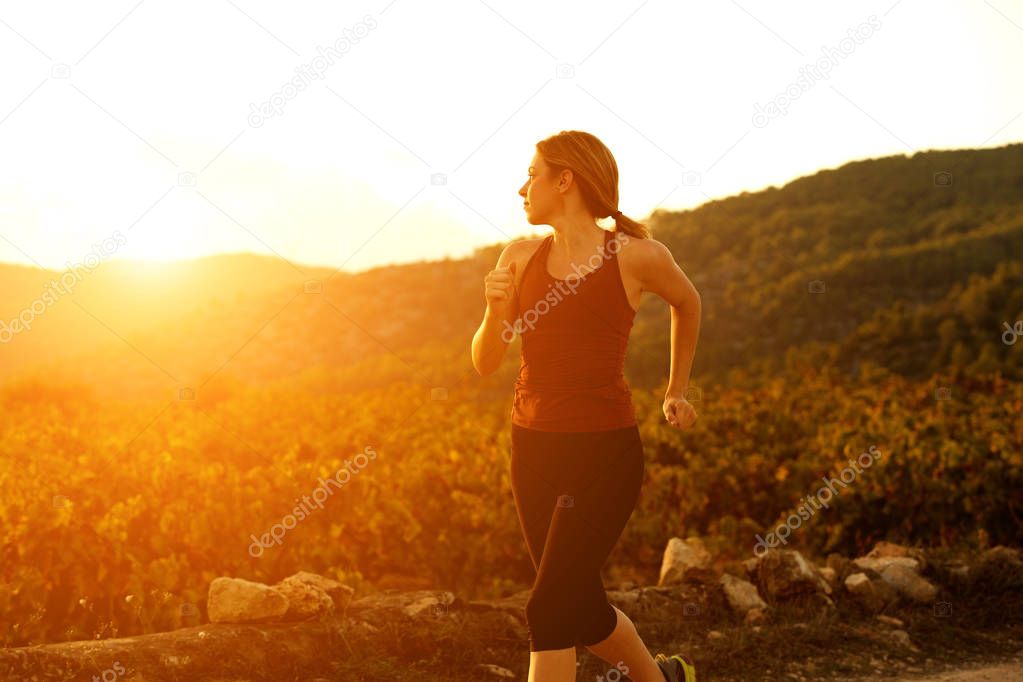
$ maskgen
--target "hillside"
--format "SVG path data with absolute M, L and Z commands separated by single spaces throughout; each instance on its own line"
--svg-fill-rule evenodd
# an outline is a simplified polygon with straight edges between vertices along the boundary
M 1020 376 L 1020 354 L 1000 339 L 1005 325 L 1023 317 L 1023 144 L 988 150 L 935 151 L 851 163 L 757 193 L 745 193 L 683 212 L 655 212 L 649 220 L 654 236 L 669 246 L 704 298 L 704 316 L 693 378 L 720 383 L 730 370 L 743 367 L 766 373 L 778 371 L 792 352 L 854 370 L 863 361 L 876 362 L 896 372 L 919 377 L 947 368 L 953 357 L 966 366 Z M 245 382 L 273 381 L 319 365 L 335 372 L 369 362 L 377 383 L 423 374 L 450 381 L 470 370 L 467 347 L 482 312 L 481 278 L 495 265 L 500 245 L 477 250 L 472 258 L 376 268 L 355 274 L 292 267 L 280 258 L 245 255 L 218 256 L 145 270 L 114 262 L 104 264 L 36 321 L 34 328 L 4 346 L 0 367 L 9 376 L 33 367 L 92 383 L 91 368 L 117 363 L 132 382 L 117 392 L 201 384 L 214 373 Z M 668 360 L 668 311 L 662 300 L 647 295 L 636 319 L 626 369 L 631 386 L 652 390 L 662 380 Z M 1 320 L 13 317 L 45 279 L 41 271 L 7 265 L 0 267 L 0 281 L 8 292 Z M 305 291 L 306 280 L 327 280 L 320 293 Z M 510 378 L 515 362 L 506 362 L 500 385 Z

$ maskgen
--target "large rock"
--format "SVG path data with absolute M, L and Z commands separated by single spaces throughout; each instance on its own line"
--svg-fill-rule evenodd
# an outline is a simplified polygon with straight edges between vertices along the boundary
M 334 602 L 328 593 L 321 587 L 312 581 L 293 575 L 272 586 L 287 598 L 289 607 L 281 619 L 287 621 L 304 620 L 332 614 L 334 610 Z
M 913 558 L 917 560 L 920 570 L 925 570 L 927 566 L 925 555 L 921 550 L 915 548 L 911 548 L 886 541 L 879 541 L 875 545 L 865 556 L 865 558 L 877 559 L 880 558 Z
M 444 591 L 435 591 L 429 594 L 423 595 L 414 600 L 403 607 L 404 613 L 411 617 L 415 617 L 425 615 L 442 617 L 449 614 L 449 609 L 456 601 L 456 597 L 452 592 Z
M 1023 559 L 1020 551 L 1000 545 L 984 551 L 969 568 L 968 575 L 970 587 L 976 592 L 990 595 L 1017 594 L 1023 592 Z
M 766 609 L 767 605 L 757 591 L 756 586 L 749 582 L 726 573 L 721 576 L 720 582 L 726 598 L 731 608 L 740 615 L 744 615 L 752 609 Z
M 933 601 L 938 591 L 937 587 L 919 575 L 917 571 L 901 564 L 891 564 L 882 570 L 880 574 L 883 581 L 892 586 L 898 594 L 918 603 L 929 603 Z
M 254 623 L 278 620 L 287 612 L 289 604 L 288 599 L 279 591 L 264 584 L 238 578 L 218 577 L 211 582 L 208 594 L 207 612 L 212 623 Z
M 376 622 L 384 621 L 399 614 L 404 616 L 429 618 L 446 616 L 456 608 L 463 608 L 463 604 L 452 592 L 437 590 L 422 590 L 410 592 L 390 589 L 367 595 L 350 603 L 347 611 L 348 615 Z M 492 610 L 500 605 L 512 611 L 523 611 L 529 595 L 529 590 L 524 590 L 519 593 L 505 599 L 492 602 L 473 602 L 467 607 L 474 610 Z
M 853 565 L 861 571 L 870 570 L 880 574 L 887 568 L 893 565 L 897 565 L 916 572 L 920 571 L 920 563 L 916 558 L 908 557 L 871 557 L 866 556 L 853 559 Z
M 11 681 L 115 680 L 119 682 L 280 682 L 284 680 L 330 678 L 335 664 L 346 662 L 350 669 L 359 665 L 358 654 L 338 644 L 342 631 L 330 619 L 291 623 L 239 624 L 210 624 L 123 638 L 94 639 L 14 648 L 0 648 L 0 680 Z
M 286 580 L 298 581 L 318 587 L 328 594 L 332 600 L 337 611 L 343 611 L 349 604 L 355 592 L 354 588 L 348 586 L 335 580 L 307 571 L 300 571 L 285 579 Z
M 862 571 L 873 572 L 894 589 L 900 596 L 918 603 L 931 603 L 938 591 L 937 587 L 921 576 L 920 572 L 926 565 L 925 557 L 921 551 L 881 540 L 867 555 L 853 560 L 853 564 Z
M 687 580 L 692 581 L 706 581 L 711 571 L 711 556 L 704 546 L 702 540 L 696 536 L 684 540 L 674 537 L 669 540 L 663 555 L 658 586 L 663 586 L 681 583 Z
M 771 549 L 766 552 L 757 565 L 757 582 L 761 593 L 771 599 L 779 599 L 801 594 L 811 594 L 819 592 L 830 595 L 832 591 L 830 586 L 813 565 L 809 562 L 796 550 L 783 550 Z

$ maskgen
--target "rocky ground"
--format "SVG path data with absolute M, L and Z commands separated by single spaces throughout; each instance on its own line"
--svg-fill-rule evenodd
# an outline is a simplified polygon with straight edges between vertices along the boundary
M 796 551 L 774 549 L 746 561 L 714 561 L 698 538 L 672 539 L 665 548 L 658 585 L 621 584 L 608 591 L 609 600 L 631 617 L 651 651 L 684 651 L 694 658 L 702 680 L 944 679 L 933 675 L 960 670 L 978 680 L 997 674 L 1001 680 L 1013 680 L 1023 649 L 1023 563 L 1020 551 L 1000 546 L 968 558 L 880 543 L 864 557 L 831 556 L 814 562 Z M 0 680 L 108 679 L 145 681 L 378 680 L 525 680 L 529 658 L 524 610 L 528 589 L 500 600 L 466 601 L 447 591 L 388 591 L 357 597 L 350 588 L 312 573 L 301 573 L 271 586 L 223 576 L 211 582 L 207 607 L 210 623 L 169 632 L 121 639 L 77 642 L 0 650 Z M 577 680 L 627 680 L 607 663 L 580 649 Z

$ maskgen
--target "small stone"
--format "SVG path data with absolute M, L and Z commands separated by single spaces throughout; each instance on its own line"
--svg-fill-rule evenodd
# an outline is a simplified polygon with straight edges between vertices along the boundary
M 844 585 L 848 591 L 855 594 L 863 590 L 865 586 L 870 584 L 870 579 L 863 573 L 856 573 L 848 576 L 845 580 Z
M 904 627 L 904 622 L 897 618 L 882 614 L 876 616 L 877 620 L 881 622 L 895 627 L 900 628 Z
M 730 606 L 736 613 L 744 614 L 753 609 L 763 609 L 767 607 L 766 603 L 760 596 L 755 585 L 747 581 L 728 574 L 723 574 L 720 579 L 720 583 Z
M 750 580 L 756 580 L 757 568 L 760 561 L 760 557 L 753 557 L 743 562 L 747 575 Z
M 707 635 L 708 640 L 713 641 L 720 640 L 724 639 L 724 635 L 720 631 L 714 630 L 710 630 Z
M 513 672 L 505 668 L 492 664 L 479 664 L 476 666 L 489 675 L 501 678 L 510 679 L 514 679 L 515 676 Z
M 766 618 L 765 610 L 761 608 L 752 608 L 745 613 L 744 622 L 747 625 L 754 625 L 757 623 L 763 622 Z M 759 632 L 759 626 L 753 627 L 754 631 Z
M 897 629 L 898 630 L 893 630 L 889 633 L 893 641 L 900 646 L 916 651 L 920 651 L 912 642 L 908 634 L 905 630 Z
M 845 588 L 854 597 L 857 602 L 869 611 L 876 611 L 883 607 L 883 605 L 878 597 L 874 588 L 874 583 L 863 573 L 849 575 L 845 582 Z
M 870 569 L 880 574 L 888 567 L 894 565 L 898 565 L 917 573 L 920 568 L 920 564 L 917 559 L 910 557 L 881 557 L 877 558 L 869 557 L 861 557 L 853 560 L 853 565 L 860 570 Z
M 871 611 L 876 611 L 882 608 L 894 598 L 894 589 L 879 579 L 872 579 L 864 573 L 853 573 L 846 578 L 844 584 L 845 588 L 862 606 Z

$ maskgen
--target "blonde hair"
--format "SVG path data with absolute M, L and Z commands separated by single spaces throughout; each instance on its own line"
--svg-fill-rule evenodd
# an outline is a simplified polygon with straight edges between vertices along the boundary
M 613 215 L 618 209 L 619 196 L 618 187 L 618 168 L 612 153 L 596 136 L 583 131 L 567 130 L 548 137 L 536 144 L 537 151 L 556 174 L 565 169 L 573 171 L 573 176 L 579 187 L 584 204 L 591 214 L 599 218 Z M 638 238 L 648 238 L 652 235 L 646 225 L 622 214 L 615 219 L 616 230 Z

